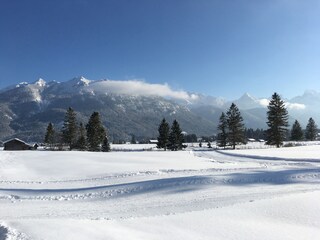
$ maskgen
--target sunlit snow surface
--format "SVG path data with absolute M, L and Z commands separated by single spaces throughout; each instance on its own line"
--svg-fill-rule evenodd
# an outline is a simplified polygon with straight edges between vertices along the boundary
M 178 152 L 149 151 L 148 145 L 123 145 L 122 149 L 118 146 L 113 147 L 119 151 L 107 153 L 32 151 L 13 152 L 0 150 L 0 239 L 171 239 L 217 239 L 222 240 L 241 239 L 245 240 L 268 239 L 318 239 L 320 235 L 320 145 L 276 149 L 226 150 L 213 150 L 193 148 Z

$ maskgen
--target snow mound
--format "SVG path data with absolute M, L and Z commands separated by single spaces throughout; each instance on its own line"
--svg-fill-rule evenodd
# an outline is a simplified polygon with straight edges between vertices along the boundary
M 0 240 L 30 240 L 30 239 L 26 234 L 18 232 L 17 230 L 7 226 L 5 223 L 0 223 Z

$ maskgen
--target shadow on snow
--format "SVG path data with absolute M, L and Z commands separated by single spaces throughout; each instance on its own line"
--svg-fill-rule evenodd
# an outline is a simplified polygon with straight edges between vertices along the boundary
M 211 188 L 215 186 L 225 185 L 236 186 L 258 184 L 270 185 L 291 184 L 307 183 L 308 184 L 320 184 L 320 168 L 310 168 L 308 169 L 295 169 L 275 171 L 268 171 L 268 170 L 239 173 L 217 174 L 202 176 L 193 176 L 161 179 L 144 181 L 129 183 L 81 188 L 57 189 L 44 189 L 0 188 L 1 193 L 12 193 L 16 195 L 20 195 L 19 198 L 25 196 L 42 196 L 58 194 L 59 195 L 67 194 L 72 195 L 91 194 L 102 193 L 104 197 L 118 197 L 132 195 L 151 193 L 171 194 L 175 194 L 200 190 L 204 188 Z
M 223 155 L 235 157 L 252 159 L 259 160 L 263 160 L 280 161 L 284 161 L 299 162 L 306 163 L 304 162 L 309 162 L 320 163 L 320 159 L 299 158 L 289 158 L 271 157 L 267 156 L 251 155 L 240 154 L 227 152 L 222 150 L 213 150 L 216 152 Z

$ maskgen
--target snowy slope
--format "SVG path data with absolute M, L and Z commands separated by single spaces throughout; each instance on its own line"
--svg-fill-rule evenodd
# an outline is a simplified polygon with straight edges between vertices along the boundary
M 149 151 L 98 153 L 29 151 L 25 152 L 0 152 L 0 240 L 6 235 L 13 239 L 227 239 L 317 239 L 320 233 L 320 208 L 318 201 L 320 194 L 320 146 L 305 146 L 292 148 L 252 150 L 222 151 L 206 151 L 190 148 L 186 151 L 180 152 Z
M 66 81 L 59 82 L 55 81 L 47 82 L 41 78 L 32 83 L 23 82 L 0 90 L 0 135 L 3 141 L 16 137 L 32 142 L 42 142 L 48 122 L 52 122 L 57 128 L 61 127 L 65 112 L 68 107 L 74 108 L 78 114 L 79 121 L 86 123 L 93 111 L 99 111 L 112 140 L 120 140 L 129 141 L 134 134 L 137 140 L 142 141 L 156 137 L 159 122 L 164 116 L 170 123 L 176 118 L 185 132 L 194 133 L 200 136 L 209 136 L 216 133 L 218 121 L 221 114 L 229 108 L 232 102 L 236 103 L 240 110 L 247 128 L 266 128 L 266 113 L 269 100 L 265 98 L 257 98 L 247 93 L 238 99 L 227 100 L 217 96 L 207 96 L 200 93 L 192 93 L 181 90 L 172 89 L 168 84 L 159 84 L 149 83 L 139 80 L 111 80 L 107 79 L 97 80 L 90 80 L 83 77 L 76 77 Z M 307 91 L 302 95 L 286 101 L 286 105 L 290 116 L 289 120 L 290 124 L 296 119 L 300 121 L 303 129 L 311 116 L 316 122 L 320 122 L 320 111 L 317 107 L 320 103 L 320 94 L 315 91 Z
M 61 128 L 65 112 L 68 107 L 72 107 L 77 113 L 78 121 L 85 124 L 94 110 L 100 113 L 103 123 L 108 129 L 109 136 L 111 141 L 129 141 L 135 134 L 137 141 L 145 141 L 156 136 L 159 123 L 164 116 L 170 123 L 176 118 L 179 122 L 181 127 L 191 133 L 195 133 L 199 135 L 205 135 L 208 131 L 212 133 L 216 130 L 216 124 L 212 119 L 208 120 L 200 117 L 194 113 L 186 106 L 195 96 L 181 91 L 173 91 L 169 86 L 165 85 L 150 84 L 137 81 L 89 80 L 83 77 L 78 77 L 65 82 L 46 82 L 41 79 L 31 84 L 26 83 L 20 84 L 0 93 L 0 119 L 2 120 L 0 126 L 0 135 L 3 141 L 15 137 L 21 138 L 28 142 L 42 142 L 48 123 L 52 122 L 57 130 Z M 184 103 L 184 105 L 177 103 L 176 99 Z M 10 118 L 6 118 L 7 114 Z

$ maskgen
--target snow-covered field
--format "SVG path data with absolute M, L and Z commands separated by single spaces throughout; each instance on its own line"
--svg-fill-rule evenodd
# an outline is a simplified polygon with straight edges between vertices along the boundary
M 99 153 L 77 152 L 24 151 L 18 152 L 0 151 L 0 240 L 9 239 L 136 239 L 181 239 L 185 240 L 206 239 L 225 240 L 290 239 L 294 240 L 319 239 L 320 231 L 320 145 L 275 149 L 219 150 L 203 151 L 198 148 L 192 148 L 179 152 L 143 151 Z

